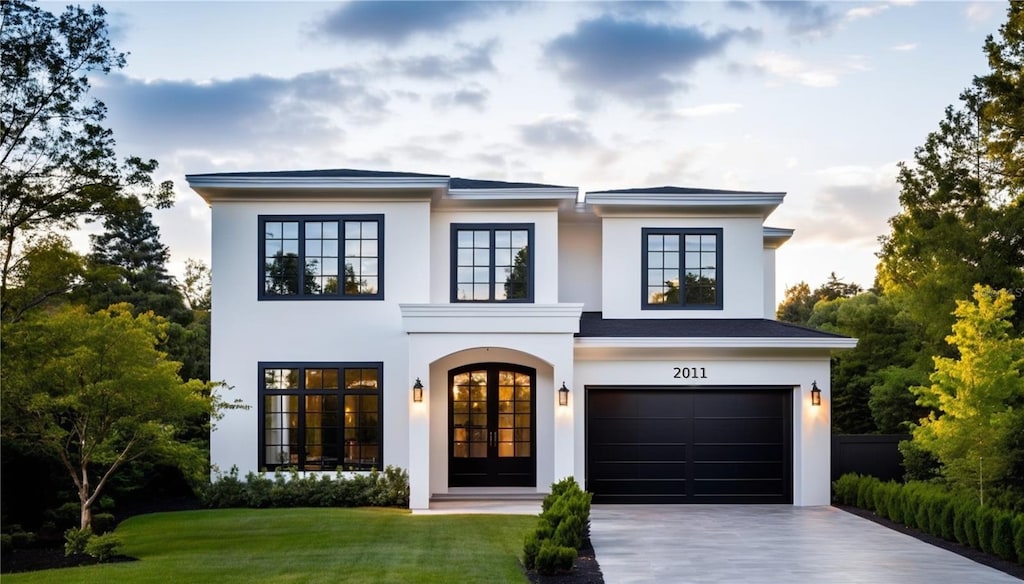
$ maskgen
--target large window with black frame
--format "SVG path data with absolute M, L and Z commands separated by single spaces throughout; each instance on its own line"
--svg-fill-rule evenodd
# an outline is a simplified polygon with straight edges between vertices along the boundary
M 260 466 L 267 469 L 292 468 L 302 471 L 364 470 L 382 469 L 381 363 L 278 363 L 260 363 Z
M 532 302 L 534 291 L 533 224 L 452 224 L 451 302 Z
M 722 290 L 722 229 L 716 228 L 701 229 L 687 228 L 644 228 L 642 232 L 642 289 L 641 308 L 646 309 L 721 309 L 723 305 Z
M 383 215 L 324 215 L 320 216 L 260 216 L 260 278 L 259 299 L 264 300 L 292 300 L 383 299 Z

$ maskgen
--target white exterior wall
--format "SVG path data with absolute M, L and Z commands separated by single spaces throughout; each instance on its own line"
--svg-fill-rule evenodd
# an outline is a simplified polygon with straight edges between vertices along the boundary
M 402 245 L 404 241 L 429 241 L 429 206 L 428 202 L 285 202 L 219 202 L 212 206 L 212 303 L 211 380 L 223 380 L 234 389 L 224 393 L 227 400 L 241 399 L 251 409 L 227 411 L 211 435 L 211 462 L 225 472 L 236 464 L 242 474 L 258 470 L 258 361 L 335 361 L 346 362 L 367 361 L 383 363 L 382 410 L 384 430 L 382 446 L 385 465 L 408 467 L 408 402 L 410 390 L 407 341 L 402 325 L 398 302 L 426 302 L 428 289 L 422 284 L 430 280 L 428 245 Z M 260 261 L 258 215 L 353 214 L 384 213 L 384 300 L 258 301 Z
M 603 221 L 602 240 L 602 297 L 604 318 L 649 318 L 653 319 L 674 318 L 708 318 L 717 319 L 762 318 L 764 313 L 763 282 L 763 230 L 761 217 L 649 217 L 645 218 L 623 217 L 605 217 Z M 643 228 L 670 228 L 674 227 L 707 228 L 722 228 L 723 258 L 719 276 L 722 280 L 723 310 L 641 310 L 641 300 L 643 292 L 641 270 Z
M 558 255 L 559 259 L 558 290 L 560 302 L 584 303 L 584 311 L 601 311 L 601 268 L 601 224 L 597 221 L 575 221 L 560 223 Z
M 591 385 L 636 387 L 640 386 L 679 387 L 723 386 L 793 386 L 793 504 L 797 506 L 829 505 L 830 499 L 830 411 L 829 356 L 827 351 L 811 352 L 752 352 L 747 356 L 726 357 L 727 351 L 695 350 L 624 350 L 617 352 L 610 349 L 597 350 L 576 349 L 575 391 L 576 399 L 572 405 L 575 433 L 575 475 L 579 483 L 584 484 L 586 459 L 585 420 L 585 386 Z M 706 369 L 707 379 L 675 379 L 673 367 L 698 366 Z M 822 391 L 822 406 L 810 406 L 810 388 L 814 380 Z
M 775 248 L 763 248 L 764 298 L 764 313 L 763 318 L 772 320 L 776 320 L 776 313 L 777 303 L 775 294 L 776 276 Z
M 449 303 L 451 298 L 451 223 L 478 223 L 482 224 L 509 223 L 534 224 L 534 249 L 532 253 L 534 261 L 534 303 L 558 303 L 558 219 L 556 209 L 532 210 L 517 210 L 438 212 L 431 215 L 430 237 L 430 303 Z M 408 245 L 415 245 L 415 240 L 405 233 L 400 240 Z

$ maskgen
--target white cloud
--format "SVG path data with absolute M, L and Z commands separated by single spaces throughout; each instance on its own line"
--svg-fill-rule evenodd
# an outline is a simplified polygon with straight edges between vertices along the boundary
M 882 13 L 888 10 L 889 6 L 885 4 L 871 4 L 869 5 L 861 6 L 850 9 L 845 14 L 845 20 L 854 20 L 872 17 Z
M 784 80 L 795 81 L 803 85 L 813 87 L 833 87 L 839 84 L 838 76 L 833 70 L 822 68 L 813 67 L 795 58 L 780 52 L 769 52 L 758 55 L 755 61 L 758 66 L 769 73 Z
M 965 8 L 965 15 L 968 21 L 974 24 L 979 24 L 988 20 L 994 16 L 996 12 L 996 8 L 1001 5 L 991 2 L 973 2 Z
M 907 52 L 916 50 L 918 47 L 918 43 L 905 43 L 890 47 L 890 49 L 894 51 Z
M 737 103 L 716 103 L 678 109 L 675 113 L 680 117 L 687 118 L 692 118 L 707 117 L 727 114 L 735 112 L 742 108 L 742 105 Z

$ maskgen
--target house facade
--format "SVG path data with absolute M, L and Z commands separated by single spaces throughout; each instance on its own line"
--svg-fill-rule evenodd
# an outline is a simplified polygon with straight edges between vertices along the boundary
M 211 461 L 223 471 L 236 465 L 242 473 L 295 467 L 304 472 L 364 471 L 391 465 L 409 470 L 412 509 L 425 509 L 436 496 L 545 493 L 553 481 L 572 475 L 601 502 L 744 502 L 822 505 L 829 503 L 830 431 L 829 352 L 855 346 L 856 340 L 775 322 L 774 250 L 791 238 L 792 230 L 764 226 L 765 219 L 783 202 L 784 194 L 665 187 L 580 193 L 573 187 L 463 179 L 444 175 L 346 170 L 196 174 L 186 179 L 212 209 L 212 378 L 226 381 L 249 409 L 228 411 L 211 435 Z M 820 389 L 820 405 L 812 405 L 812 386 Z

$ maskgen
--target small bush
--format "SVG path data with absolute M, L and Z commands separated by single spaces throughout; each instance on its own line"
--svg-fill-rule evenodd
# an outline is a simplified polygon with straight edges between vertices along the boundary
M 31 532 L 27 532 L 19 530 L 10 534 L 13 547 L 18 548 L 25 548 L 30 546 L 34 543 L 36 538 L 35 533 Z
M 539 535 L 537 529 L 527 535 L 524 542 L 524 556 L 523 563 L 527 570 L 534 569 L 536 566 L 536 559 L 540 549 L 542 539 Z
M 94 536 L 90 528 L 82 529 L 71 528 L 66 531 L 64 535 L 65 543 L 65 556 L 84 553 L 89 540 Z
M 899 442 L 898 448 L 903 457 L 904 481 L 928 481 L 937 477 L 939 470 L 939 461 L 932 453 L 925 450 L 911 440 Z
M 855 473 L 849 473 L 843 475 L 838 479 L 832 483 L 833 489 L 833 500 L 840 505 L 853 505 L 856 501 L 856 493 L 861 477 Z
M 100 535 L 112 531 L 116 525 L 116 519 L 114 515 L 109 513 L 99 513 L 92 516 L 91 526 L 94 534 Z
M 112 533 L 95 536 L 89 539 L 85 546 L 85 553 L 95 558 L 101 563 L 106 562 L 120 553 L 123 544 L 119 537 Z
M 13 549 L 13 537 L 9 534 L 0 534 L 0 553 L 5 554 Z
M 1018 515 L 1014 521 L 1014 546 L 1017 556 L 1018 563 L 1024 564 L 1024 515 Z
M 993 514 L 993 528 L 991 540 L 992 553 L 1005 560 L 1012 561 L 1016 560 L 1016 552 L 1014 548 L 1014 540 L 1013 517 L 1010 513 L 1003 511 L 995 511 Z
M 303 476 L 295 469 L 275 471 L 273 478 L 251 472 L 243 479 L 239 479 L 237 467 L 233 467 L 228 475 L 218 475 L 212 483 L 201 490 L 200 496 L 206 506 L 214 508 L 243 507 L 261 508 L 270 507 L 333 507 L 386 506 L 407 507 L 409 503 L 408 473 L 403 469 L 388 466 L 383 472 L 374 471 L 348 476 L 339 471 L 335 476 L 312 474 Z
M 545 540 L 541 545 L 536 558 L 536 568 L 539 573 L 548 575 L 559 573 L 567 573 L 571 571 L 573 567 L 574 561 L 579 552 L 574 548 L 556 545 L 552 540 Z
M 992 538 L 994 523 L 994 514 L 992 509 L 987 507 L 980 507 L 976 513 L 977 521 L 977 527 L 978 547 L 983 551 L 987 553 L 993 553 L 992 544 Z
M 965 514 L 964 521 L 964 527 L 969 546 L 976 549 L 980 549 L 978 530 L 978 508 L 972 508 Z

